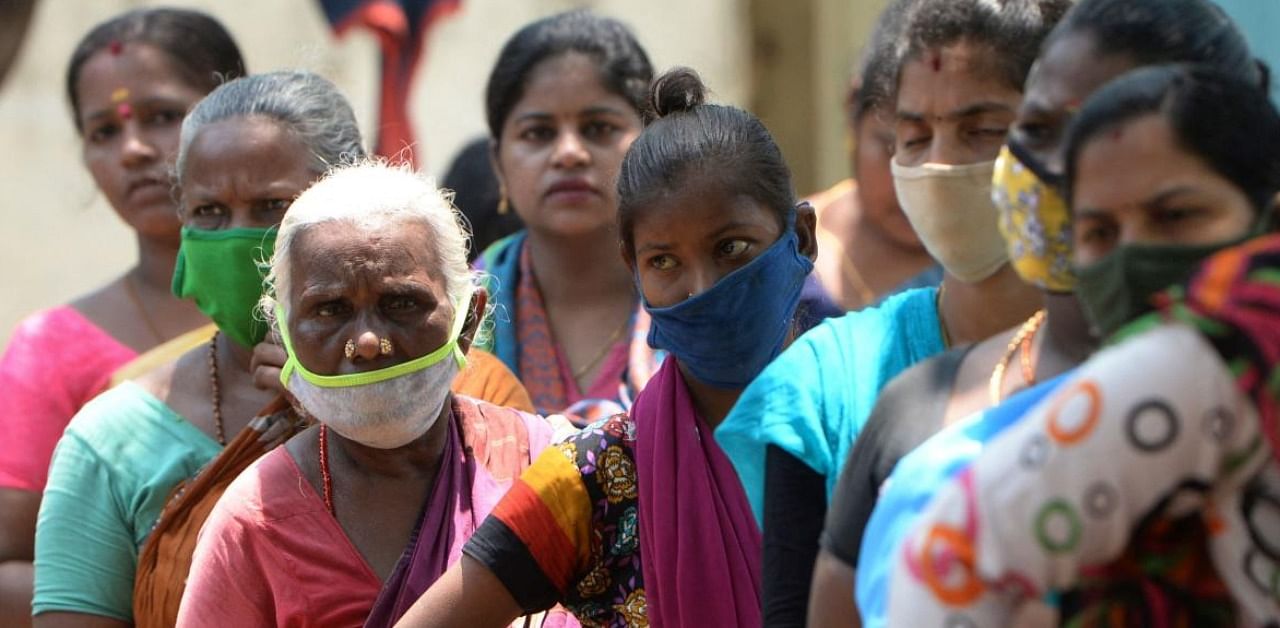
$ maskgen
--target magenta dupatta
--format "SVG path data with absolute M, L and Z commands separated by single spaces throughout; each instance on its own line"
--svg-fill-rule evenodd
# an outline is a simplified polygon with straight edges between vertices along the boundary
M 674 359 L 666 360 L 633 404 L 630 417 L 637 428 L 635 451 L 639 497 L 639 532 L 648 617 L 652 626 L 721 626 L 752 627 L 762 625 L 760 567 L 762 551 L 762 538 L 735 470 L 695 410 L 686 385 Z

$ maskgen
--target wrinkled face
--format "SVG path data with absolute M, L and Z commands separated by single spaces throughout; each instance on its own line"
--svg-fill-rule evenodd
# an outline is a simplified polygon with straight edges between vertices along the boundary
M 1018 144 L 1050 172 L 1059 176 L 1063 175 L 1062 152 L 1063 135 L 1068 124 L 1083 103 L 1093 92 L 1112 79 L 1135 67 L 1135 63 L 1125 57 L 1114 55 L 1104 55 L 1099 52 L 1091 35 L 1075 34 L 1056 40 L 1041 56 L 1028 77 L 1025 96 L 1010 134 L 1009 142 Z
M 539 62 L 529 74 L 523 96 L 504 122 L 495 157 L 497 172 L 512 206 L 530 229 L 562 237 L 592 235 L 614 228 L 617 204 L 615 185 L 622 158 L 642 129 L 639 115 L 625 99 L 605 89 L 600 79 L 598 64 L 589 57 L 578 53 L 568 53 Z
M 1203 160 L 1180 147 L 1166 119 L 1155 113 L 1127 122 L 1088 141 L 1079 152 L 1073 189 L 1073 227 L 1076 264 L 1086 266 L 1105 256 L 1117 247 L 1126 244 L 1171 244 L 1198 245 L 1219 243 L 1245 235 L 1256 221 L 1256 210 L 1238 187 L 1211 169 Z
M 629 260 L 637 275 L 646 301 L 653 307 L 668 307 L 710 289 L 723 277 L 749 263 L 776 242 L 784 231 L 777 211 L 763 205 L 751 197 L 729 193 L 722 186 L 694 179 L 638 210 L 632 227 L 634 258 Z M 814 211 L 806 205 L 798 212 L 797 225 L 801 251 L 812 258 L 816 255 L 813 233 Z M 762 300 L 774 295 L 761 295 Z
M 190 144 L 182 175 L 182 219 L 185 225 L 196 229 L 215 230 L 245 227 L 271 227 L 279 224 L 292 201 L 305 190 L 318 175 L 307 147 L 280 124 L 261 115 L 223 120 L 204 126 Z
M 893 157 L 895 139 L 892 126 L 888 121 L 892 114 L 882 109 L 874 109 L 864 113 L 854 126 L 855 144 L 853 159 L 860 208 L 900 245 L 915 247 L 921 246 L 918 238 L 901 208 L 894 189 L 890 163 Z
M 963 165 L 995 160 L 1021 100 L 1021 94 L 1001 80 L 988 49 L 962 42 L 940 49 L 930 50 L 904 64 L 900 73 L 895 127 L 896 141 L 895 158 L 900 166 L 917 166 L 925 164 Z
M 175 70 L 169 55 L 150 45 L 129 43 L 115 51 L 108 49 L 97 52 L 84 63 L 76 87 L 79 103 L 78 119 L 82 132 L 82 157 L 96 184 L 113 208 L 131 228 L 151 237 L 167 237 L 177 242 L 180 225 L 175 212 L 170 172 L 178 146 L 181 123 L 187 111 L 204 96 L 204 92 L 187 84 Z
M 290 275 L 287 299 L 287 323 L 295 354 L 305 368 L 322 375 L 350 374 L 384 368 L 426 355 L 446 344 L 454 321 L 455 306 L 449 301 L 431 227 L 411 221 L 372 233 L 353 224 L 339 221 L 316 224 L 297 235 L 289 251 Z M 348 360 L 344 351 L 348 339 L 360 345 L 356 355 Z M 390 340 L 393 351 L 387 356 L 378 349 L 381 338 Z

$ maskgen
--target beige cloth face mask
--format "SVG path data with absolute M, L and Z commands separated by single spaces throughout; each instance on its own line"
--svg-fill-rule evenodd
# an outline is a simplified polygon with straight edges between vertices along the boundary
M 902 166 L 894 159 L 890 164 L 895 188 L 900 205 L 928 252 L 949 273 L 965 283 L 976 283 L 989 277 L 1008 261 L 1007 247 L 998 227 L 999 213 L 991 198 L 995 160 L 963 165 L 926 164 L 912 167 Z

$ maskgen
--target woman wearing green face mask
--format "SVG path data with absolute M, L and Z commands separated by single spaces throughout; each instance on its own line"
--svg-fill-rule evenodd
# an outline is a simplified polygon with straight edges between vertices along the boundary
M 1272 585 L 1280 575 L 1280 531 L 1274 524 L 1280 493 L 1280 431 L 1275 384 L 1280 362 L 1280 238 L 1268 235 L 1280 198 L 1280 117 L 1259 85 L 1206 69 L 1166 66 L 1135 71 L 1102 89 L 1084 106 L 1067 135 L 1066 190 L 1072 211 L 1078 294 L 1088 315 L 1112 346 L 1092 358 L 1050 396 L 989 444 L 979 459 L 936 498 L 898 552 L 890 596 L 890 625 L 927 625 L 931 620 L 1000 626 L 1017 600 L 1085 584 L 1105 595 L 1144 577 L 1105 565 L 1125 552 L 1137 528 L 1156 518 L 1202 521 L 1208 535 L 1181 537 L 1163 552 L 1166 561 L 1205 549 L 1226 586 L 1208 586 L 1182 592 L 1199 611 L 1193 625 L 1261 624 L 1280 616 L 1280 596 Z M 1063 612 L 1091 606 L 1089 596 L 1063 598 Z M 1115 613 L 1102 607 L 1075 620 L 1101 621 Z M 1154 605 L 1151 616 L 1127 620 L 1158 625 L 1161 608 Z M 1141 583 L 1160 595 L 1158 579 Z M 961 558 L 944 564 L 942 555 Z
M 351 107 L 331 83 L 311 73 L 283 72 L 243 78 L 224 84 L 198 103 L 183 122 L 176 169 L 184 231 L 172 288 L 177 295 L 192 300 L 220 329 L 212 341 L 135 381 L 127 382 L 94 400 L 72 420 L 56 451 L 37 525 L 34 614 L 36 626 L 162 624 L 175 615 L 191 544 L 157 558 L 151 545 L 143 547 L 164 507 L 167 519 L 192 518 L 191 543 L 200 519 L 183 508 L 216 486 L 195 485 L 176 503 L 166 503 L 174 486 L 191 478 L 226 447 L 250 458 L 284 439 L 296 426 L 296 417 L 288 411 L 249 421 L 278 396 L 278 390 L 254 386 L 253 349 L 267 329 L 254 312 L 263 287 L 260 263 L 271 255 L 275 229 L 293 199 L 332 164 L 364 155 Z M 139 598 L 135 600 L 135 565 L 141 574 L 161 574 L 138 585 Z

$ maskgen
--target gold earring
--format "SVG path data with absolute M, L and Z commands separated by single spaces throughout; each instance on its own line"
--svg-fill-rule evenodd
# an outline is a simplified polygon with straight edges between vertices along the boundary
M 381 355 L 391 355 L 393 351 L 393 347 L 392 343 L 389 338 L 381 338 L 379 342 L 379 347 Z
M 500 199 L 497 208 L 497 215 L 505 215 L 509 213 L 509 204 L 506 191 L 505 186 L 500 186 Z
M 353 339 L 348 339 L 344 346 L 344 354 L 347 359 L 353 358 L 356 354 L 356 345 Z

